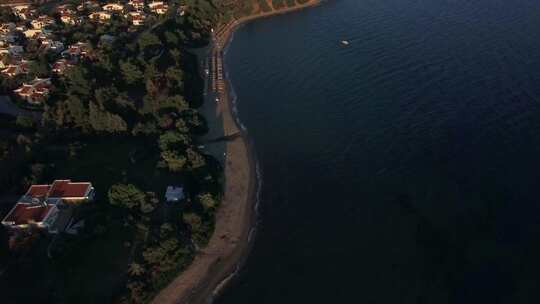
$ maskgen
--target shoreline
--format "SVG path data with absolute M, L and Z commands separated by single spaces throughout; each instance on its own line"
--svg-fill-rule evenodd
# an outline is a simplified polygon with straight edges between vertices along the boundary
M 212 154 L 224 164 L 224 189 L 222 201 L 216 214 L 215 230 L 207 246 L 199 251 L 190 265 L 154 297 L 152 303 L 158 304 L 173 303 L 211 303 L 227 286 L 243 266 L 253 245 L 253 238 L 256 234 L 258 213 L 258 193 L 261 185 L 259 168 L 252 142 L 237 115 L 235 97 L 231 98 L 232 85 L 225 72 L 223 65 L 224 52 L 231 40 L 232 34 L 241 26 L 252 20 L 299 10 L 320 4 L 322 0 L 313 0 L 307 3 L 275 11 L 246 16 L 230 22 L 215 32 L 215 38 L 208 48 L 209 59 L 217 61 L 217 71 L 212 71 L 212 76 L 217 75 L 216 97 L 220 99 L 220 103 L 214 103 L 213 94 L 207 95 L 206 86 L 211 81 L 209 75 L 205 81 L 205 104 L 210 112 L 214 112 L 215 117 L 205 115 L 208 120 L 218 124 L 214 129 L 222 135 L 241 134 L 233 140 L 225 142 Z

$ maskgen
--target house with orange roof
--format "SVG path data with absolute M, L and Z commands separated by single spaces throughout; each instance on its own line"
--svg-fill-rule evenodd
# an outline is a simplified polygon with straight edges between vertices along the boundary
M 124 5 L 116 3 L 108 3 L 104 5 L 103 4 L 102 8 L 104 11 L 113 12 L 122 12 L 124 9 Z
M 65 24 L 74 25 L 78 23 L 79 22 L 79 18 L 74 14 L 70 13 L 61 13 L 60 16 L 61 21 Z
M 10 56 L 8 55 L 10 54 L 2 53 L 4 54 L 0 54 L 0 69 L 4 69 L 8 67 L 12 61 Z
M 128 3 L 128 5 L 137 10 L 141 10 L 144 9 L 145 5 L 145 1 L 143 0 L 130 0 Z
M 18 17 L 23 20 L 26 20 L 31 18 L 33 13 L 33 10 L 30 9 L 29 5 L 20 5 L 12 7 L 12 12 Z
M 98 12 L 94 12 L 88 15 L 89 19 L 102 22 L 106 21 L 110 19 L 111 19 L 112 15 L 111 13 L 104 11 L 100 11 Z
M 146 18 L 146 15 L 143 13 L 136 11 L 134 12 L 129 12 L 126 17 L 130 20 L 133 25 L 138 26 L 143 25 Z
M 17 24 L 9 22 L 11 23 L 5 23 L 0 25 L 0 33 L 5 34 L 7 34 L 12 32 L 16 29 L 16 25 Z
M 24 49 L 22 46 L 16 45 L 8 45 L 10 46 L 0 48 L 0 54 L 8 54 L 15 57 L 20 57 L 24 53 Z
M 168 9 L 168 5 L 161 1 L 156 1 L 154 2 L 150 2 L 152 3 L 148 4 L 149 9 L 154 13 L 161 15 L 166 13 Z
M 14 77 L 21 74 L 25 74 L 28 73 L 29 67 L 29 62 L 25 60 L 23 60 L 17 63 L 8 65 L 6 68 L 1 71 L 1 73 L 5 76 L 10 77 Z
M 22 83 L 24 84 L 14 91 L 14 93 L 24 100 L 31 104 L 40 104 L 47 99 L 50 91 L 51 82 L 50 78 L 35 78 L 30 84 Z
M 60 41 L 49 39 L 45 39 L 41 41 L 41 49 L 45 51 L 50 51 L 55 53 L 59 53 L 63 51 L 64 49 L 64 44 Z
M 42 15 L 37 18 L 34 19 L 30 22 L 33 28 L 36 29 L 41 29 L 47 26 L 47 25 L 51 25 L 55 23 L 54 19 L 46 15 Z
M 76 42 L 78 43 L 69 46 L 66 50 L 62 52 L 62 56 L 65 57 L 76 58 L 81 57 L 85 57 L 88 53 L 88 44 L 83 42 Z
M 52 64 L 51 69 L 52 67 L 52 72 L 60 75 L 64 74 L 64 73 L 66 70 L 74 65 L 72 61 L 65 59 L 60 59 L 58 60 Z
M 94 189 L 91 183 L 87 182 L 76 183 L 69 180 L 56 180 L 50 185 L 32 185 L 3 219 L 1 223 L 10 230 L 24 230 L 32 227 L 46 229 L 50 233 L 58 233 L 65 230 L 71 218 L 71 213 L 62 212 L 72 203 L 86 201 L 92 201 L 94 197 Z

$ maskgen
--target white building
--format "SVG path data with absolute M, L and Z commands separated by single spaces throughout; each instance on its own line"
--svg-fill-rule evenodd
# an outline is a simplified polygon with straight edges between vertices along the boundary
M 185 197 L 184 192 L 182 187 L 180 187 L 168 186 L 166 192 L 165 196 L 167 202 L 178 202 L 184 199 Z

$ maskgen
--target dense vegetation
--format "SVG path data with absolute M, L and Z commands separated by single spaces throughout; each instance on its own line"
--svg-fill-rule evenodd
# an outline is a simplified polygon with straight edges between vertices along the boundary
M 126 21 L 118 17 L 107 24 L 86 22 L 76 26 L 57 25 L 55 32 L 69 44 L 88 40 L 91 54 L 61 76 L 52 75 L 47 63 L 52 59 L 25 44 L 36 62 L 26 79 L 36 76 L 52 77 L 53 93 L 42 109 L 42 119 L 37 121 L 25 116 L 0 116 L 1 129 L 0 144 L 0 193 L 8 197 L 23 193 L 31 183 L 47 183 L 56 178 L 70 178 L 76 181 L 91 181 L 97 190 L 96 202 L 82 204 L 76 208 L 74 218 L 85 220 L 85 228 L 76 236 L 62 234 L 54 237 L 43 233 L 34 233 L 18 237 L 9 250 L 6 230 L 0 230 L 1 251 L 0 260 L 3 273 L 0 277 L 4 299 L 21 303 L 32 302 L 77 303 L 116 302 L 136 303 L 145 302 L 190 262 L 197 248 L 206 244 L 213 230 L 214 212 L 221 195 L 221 167 L 215 160 L 198 149 L 197 138 L 207 131 L 205 118 L 196 110 L 202 103 L 202 86 L 195 57 L 186 50 L 207 43 L 211 28 L 219 16 L 216 6 L 209 0 L 188 1 L 189 11 L 183 16 L 172 14 L 148 22 L 146 27 L 136 32 L 130 32 Z M 165 203 L 164 196 L 167 185 L 184 185 L 186 200 L 181 203 Z M 13 80 L 5 78 L 1 84 L 5 92 L 22 79 Z M 101 40 L 103 34 L 115 37 L 111 42 Z M 31 293 L 23 293 L 27 285 L 36 286 Z

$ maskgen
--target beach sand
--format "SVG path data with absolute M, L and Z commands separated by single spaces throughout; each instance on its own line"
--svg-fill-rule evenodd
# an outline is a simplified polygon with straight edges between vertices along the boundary
M 208 83 L 208 89 L 206 93 L 206 101 L 201 111 L 208 120 L 210 132 L 201 140 L 210 140 L 233 134 L 241 134 L 232 140 L 206 144 L 204 149 L 205 153 L 211 154 L 224 165 L 224 196 L 216 215 L 216 223 L 215 230 L 207 246 L 198 252 L 192 264 L 159 293 L 152 302 L 156 304 L 181 303 L 208 303 L 223 289 L 242 265 L 249 252 L 256 222 L 257 216 L 255 207 L 257 186 L 256 163 L 254 151 L 247 135 L 239 126 L 235 120 L 232 101 L 229 95 L 227 79 L 218 80 L 218 85 L 221 89 L 216 93 L 212 92 L 212 85 Z M 201 52 L 203 56 L 207 54 L 211 55 L 209 59 L 221 61 L 223 49 L 228 42 L 231 34 L 239 25 L 254 19 L 297 10 L 318 4 L 320 0 L 313 0 L 308 3 L 291 8 L 245 17 L 223 26 L 216 34 L 215 42 L 208 48 Z M 219 102 L 215 102 L 215 97 L 219 98 Z

